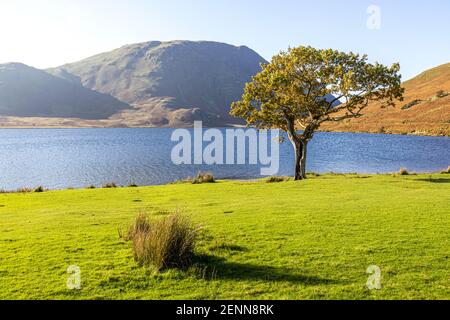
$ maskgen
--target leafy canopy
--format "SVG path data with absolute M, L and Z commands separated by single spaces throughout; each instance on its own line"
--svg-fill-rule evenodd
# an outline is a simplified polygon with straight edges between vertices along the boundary
M 372 64 L 367 62 L 367 56 L 351 53 L 346 53 L 333 50 L 321 50 L 304 46 L 296 48 L 292 48 L 275 56 L 270 64 L 262 65 L 262 71 L 254 77 L 252 81 L 246 85 L 242 100 L 232 104 L 231 115 L 244 118 L 249 126 L 254 126 L 258 128 L 271 128 L 276 127 L 286 131 L 296 138 L 309 140 L 322 123 L 328 121 L 340 121 L 348 118 L 359 117 L 366 106 L 372 101 L 381 101 L 383 107 L 394 106 L 396 99 L 401 99 L 404 90 L 401 86 L 400 64 L 393 64 L 390 68 L 378 63 Z M 305 131 L 300 136 L 295 129 L 299 126 Z M 334 105 L 340 101 L 345 101 L 340 105 Z M 324 99 L 332 94 L 334 98 Z

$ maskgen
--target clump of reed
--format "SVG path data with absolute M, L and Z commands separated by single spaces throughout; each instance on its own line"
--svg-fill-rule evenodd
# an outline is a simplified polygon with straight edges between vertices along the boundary
M 126 235 L 118 234 L 127 240 L 132 242 L 133 255 L 136 262 L 142 266 L 152 267 L 158 270 L 173 268 L 185 269 L 191 266 L 198 234 L 199 228 L 194 225 L 188 217 L 177 212 L 156 220 L 151 220 L 147 215 L 143 214 L 138 215 L 133 223 L 130 227 Z

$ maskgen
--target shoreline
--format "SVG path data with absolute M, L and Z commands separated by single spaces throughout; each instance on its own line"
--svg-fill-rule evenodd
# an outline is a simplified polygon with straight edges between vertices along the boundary
M 358 173 L 354 172 L 346 173 L 336 173 L 334 172 L 318 173 L 313 172 L 307 173 L 308 179 L 305 180 L 295 181 L 292 176 L 270 176 L 262 178 L 234 179 L 218 179 L 213 182 L 198 184 L 206 184 L 213 185 L 226 182 L 235 183 L 266 183 L 271 184 L 267 180 L 271 178 L 282 178 L 284 179 L 274 183 L 288 182 L 301 183 L 315 178 L 328 177 L 344 177 L 361 179 L 365 179 L 375 177 L 383 177 L 383 176 L 396 178 L 401 177 L 409 177 L 428 176 L 430 179 L 434 176 L 448 176 L 450 180 L 450 165 L 449 168 L 434 172 L 408 172 L 404 174 L 399 172 L 381 173 Z M 119 185 L 113 182 L 101 185 L 88 185 L 84 187 L 69 187 L 57 189 L 46 188 L 45 186 L 27 187 L 23 187 L 13 190 L 9 190 L 0 188 L 0 195 L 5 194 L 21 194 L 38 193 L 62 191 L 72 191 L 104 189 L 129 189 L 142 188 L 161 187 L 177 185 L 197 185 L 188 179 L 181 179 L 169 183 L 149 185 L 139 185 L 135 184 L 125 185 Z

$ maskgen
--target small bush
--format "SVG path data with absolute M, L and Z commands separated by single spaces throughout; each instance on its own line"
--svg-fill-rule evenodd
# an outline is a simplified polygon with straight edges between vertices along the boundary
M 128 185 L 128 187 L 133 188 L 135 188 L 139 186 L 135 183 L 132 183 Z
M 142 266 L 151 266 L 158 270 L 173 268 L 185 269 L 191 265 L 194 254 L 195 244 L 197 238 L 198 230 L 187 217 L 183 216 L 178 213 L 176 213 L 155 221 L 150 221 L 146 215 L 140 214 L 130 228 L 126 238 L 132 242 L 132 246 L 134 258 L 137 263 Z
M 415 99 L 417 100 L 414 100 L 407 104 L 401 107 L 402 110 L 406 110 L 411 108 L 421 103 L 423 101 L 419 99 Z
M 266 179 L 266 183 L 274 183 L 285 182 L 290 180 L 290 177 L 276 176 L 271 176 Z
M 103 188 L 117 188 L 117 186 L 113 181 L 112 183 L 108 183 L 103 185 Z
M 34 191 L 33 189 L 29 188 L 20 188 L 16 190 L 16 193 L 30 193 Z
M 94 185 L 90 185 L 86 188 L 89 189 L 96 189 L 96 186 Z
M 449 95 L 449 93 L 444 91 L 445 90 L 439 90 L 438 92 L 437 90 L 435 97 L 439 98 L 443 98 Z
M 398 173 L 398 174 L 403 176 L 405 175 L 409 175 L 409 171 L 405 168 L 401 168 Z
M 195 178 L 193 179 L 192 180 L 192 184 L 213 183 L 215 183 L 215 179 L 213 175 L 214 174 L 209 173 L 199 172 Z

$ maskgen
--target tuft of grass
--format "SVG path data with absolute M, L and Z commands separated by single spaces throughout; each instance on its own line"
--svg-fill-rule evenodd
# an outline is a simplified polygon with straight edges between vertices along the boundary
M 152 267 L 159 271 L 172 268 L 185 269 L 191 266 L 198 232 L 198 228 L 195 227 L 189 218 L 179 213 L 175 213 L 163 218 L 152 222 L 145 214 L 138 215 L 134 223 L 130 228 L 126 238 L 132 242 L 132 246 L 134 258 L 137 263 L 142 266 Z
M 125 240 L 130 241 L 136 238 L 141 234 L 145 234 L 149 232 L 150 230 L 150 223 L 147 215 L 143 213 L 140 213 L 135 219 L 134 223 L 129 227 L 128 232 L 125 237 Z
M 409 172 L 406 168 L 401 168 L 398 173 L 399 175 L 403 176 L 411 174 Z
M 87 189 L 96 189 L 96 186 L 94 185 L 89 185 L 89 186 L 85 188 Z
M 278 176 L 271 176 L 266 179 L 266 183 L 276 183 L 290 181 L 291 179 L 290 177 Z
M 201 172 L 200 171 L 194 179 L 193 178 L 192 184 L 196 184 L 211 183 L 215 183 L 215 179 L 212 173 Z
M 135 188 L 139 187 L 136 183 L 132 183 L 127 186 L 131 188 Z
M 107 183 L 102 186 L 104 188 L 117 188 L 117 185 L 113 182 L 109 183 Z
M 43 186 L 39 186 L 33 190 L 33 192 L 38 193 L 40 193 L 45 192 L 45 188 Z

